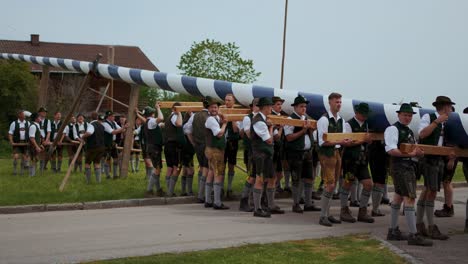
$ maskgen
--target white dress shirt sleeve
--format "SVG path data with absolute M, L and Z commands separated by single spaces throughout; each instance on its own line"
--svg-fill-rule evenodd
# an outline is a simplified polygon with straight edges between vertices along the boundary
M 221 130 L 220 126 L 218 122 L 215 118 L 216 117 L 211 116 L 209 117 L 208 117 L 205 123 L 205 127 L 211 130 L 213 134 L 213 136 L 217 136 Z
M 253 126 L 254 132 L 264 141 L 265 141 L 271 138 L 271 136 L 270 134 L 267 126 L 266 123 L 262 122 L 256 122 Z
M 319 146 L 322 146 L 324 142 L 323 138 L 323 134 L 328 132 L 329 121 L 328 120 L 325 116 L 323 116 L 318 120 L 317 125 L 318 140 Z
M 388 127 L 387 127 L 384 133 L 385 147 L 385 151 L 388 152 L 394 149 L 397 149 L 398 147 L 398 129 L 394 126 L 390 126 Z

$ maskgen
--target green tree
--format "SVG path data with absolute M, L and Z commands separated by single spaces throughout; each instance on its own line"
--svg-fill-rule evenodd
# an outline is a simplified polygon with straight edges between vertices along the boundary
M 255 71 L 252 60 L 241 58 L 239 47 L 233 42 L 231 42 L 224 44 L 218 41 L 207 39 L 198 43 L 194 42 L 189 50 L 181 56 L 180 61 L 177 67 L 183 72 L 182 74 L 195 77 L 199 77 L 242 83 L 253 83 L 261 73 Z
M 3 136 L 6 134 L 9 124 L 16 116 L 16 112 L 21 109 L 25 109 L 33 112 L 36 108 L 37 89 L 37 82 L 35 77 L 31 74 L 27 63 L 8 60 L 0 60 L 0 130 Z

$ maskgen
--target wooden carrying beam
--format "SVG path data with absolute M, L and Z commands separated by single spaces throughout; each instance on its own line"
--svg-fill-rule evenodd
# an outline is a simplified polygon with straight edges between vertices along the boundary
M 246 115 L 242 114 L 227 114 L 225 115 L 222 116 L 229 122 L 236 121 L 242 121 Z
M 292 126 L 303 127 L 306 120 L 294 119 L 290 119 L 278 116 L 270 115 L 269 114 L 268 119 L 275 125 L 287 125 Z M 315 120 L 309 120 L 311 121 L 311 125 L 310 128 L 316 129 L 317 125 L 317 121 Z
M 161 110 L 162 109 L 168 109 L 172 108 L 173 104 L 177 102 L 175 101 L 161 101 L 163 102 L 159 102 Z M 203 107 L 203 103 L 201 102 L 178 102 L 182 105 L 180 106 L 192 106 Z
M 225 114 L 248 114 L 252 111 L 250 109 L 244 108 L 221 108 L 220 106 L 219 111 L 220 113 Z M 176 110 L 182 112 L 198 112 L 203 110 L 204 109 L 203 106 L 176 106 Z
M 339 141 L 343 140 L 348 139 L 355 141 L 362 141 L 366 140 L 366 135 L 368 134 L 373 141 L 381 140 L 385 139 L 383 133 L 324 133 L 323 138 L 324 141 L 331 141 L 329 142 Z
M 417 144 L 412 144 L 402 143 L 399 148 L 401 152 L 405 153 L 409 153 L 413 151 L 415 147 L 419 147 L 423 150 L 425 155 L 430 155 L 449 156 L 453 151 L 457 157 L 468 157 L 468 149 L 463 149 L 456 147 L 435 146 L 431 145 Z

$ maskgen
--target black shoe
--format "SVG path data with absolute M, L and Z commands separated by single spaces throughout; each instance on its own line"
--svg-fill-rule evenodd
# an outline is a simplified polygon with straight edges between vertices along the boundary
M 299 204 L 305 204 L 305 202 L 304 198 L 301 198 Z
M 340 198 L 339 193 L 336 193 L 332 195 L 332 200 L 339 200 Z
M 295 204 L 294 206 L 293 204 L 292 210 L 293 212 L 298 213 L 303 213 L 303 210 L 299 204 Z
M 291 191 L 290 187 L 286 187 L 283 189 L 286 193 L 287 192 L 291 194 L 292 193 L 292 189 Z
M 320 217 L 319 224 L 325 226 L 330 227 L 334 226 L 332 224 L 327 217 Z
M 270 207 L 267 212 L 269 212 L 271 214 L 284 214 L 285 212 L 284 210 L 280 209 L 280 207 L 279 206 L 275 206 L 275 207 L 270 209 Z
M 314 211 L 321 211 L 321 208 L 314 206 L 316 205 L 313 205 L 309 206 L 304 206 L 304 207 L 303 211 L 307 212 Z
M 410 234 L 410 236 L 408 238 L 408 245 L 426 246 L 432 246 L 433 244 L 433 242 L 424 238 L 420 235 L 417 233 L 415 234 Z
M 408 235 L 404 233 L 402 233 L 399 229 L 399 227 L 394 228 L 396 229 L 389 228 L 388 231 L 387 236 L 387 240 L 392 241 L 397 241 L 408 240 Z
M 187 196 L 189 195 L 185 192 L 183 193 L 181 193 L 180 196 L 183 197 Z
M 254 209 L 251 207 L 250 206 L 248 201 L 248 197 L 244 197 L 246 198 L 241 198 L 240 202 L 239 211 L 246 212 L 253 212 Z
M 452 207 L 448 207 L 445 203 L 443 206 L 443 209 L 434 211 L 434 215 L 437 217 L 453 217 L 454 213 L 453 204 Z
M 277 187 L 276 189 L 276 193 L 281 193 L 285 191 L 281 188 L 281 187 Z
M 197 203 L 204 204 L 205 202 L 205 200 L 203 199 L 197 198 Z
M 387 198 L 382 198 L 381 203 L 382 204 L 389 205 L 390 204 L 390 200 Z
M 229 199 L 233 197 L 233 191 L 232 190 L 228 190 L 226 194 L 226 198 L 228 198 Z
M 312 197 L 313 200 L 321 200 L 321 197 L 319 193 L 317 192 L 313 192 Z
M 266 211 L 264 211 L 260 209 L 256 210 L 255 209 L 253 216 L 256 217 L 270 218 L 271 217 L 271 213 L 270 213 Z
M 164 197 L 165 196 L 165 192 L 161 189 L 163 188 L 161 188 L 156 191 L 156 195 L 159 197 Z
M 205 208 L 209 208 L 213 207 L 213 203 L 206 203 L 205 201 L 204 206 Z
M 333 216 L 329 216 L 328 219 L 331 223 L 336 224 L 341 224 L 341 220 L 337 219 Z
M 213 209 L 216 210 L 228 210 L 231 208 L 227 206 L 226 206 L 223 204 L 222 204 L 219 206 L 218 206 L 215 204 L 213 204 Z
M 355 207 L 359 208 L 360 206 L 359 202 L 357 201 L 354 201 L 350 202 L 349 208 L 350 207 Z

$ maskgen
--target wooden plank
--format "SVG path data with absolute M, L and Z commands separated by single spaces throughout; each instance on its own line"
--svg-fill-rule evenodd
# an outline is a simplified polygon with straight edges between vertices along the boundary
M 246 115 L 242 114 L 227 114 L 225 115 L 222 116 L 229 122 L 230 121 L 242 121 Z
M 277 116 L 273 116 L 269 115 L 268 118 L 271 122 L 272 124 L 277 125 L 285 125 L 294 126 L 303 127 L 306 120 L 294 119 L 290 119 L 282 117 Z M 311 125 L 310 128 L 315 129 L 316 129 L 317 125 L 317 121 L 315 120 L 309 120 L 311 121 Z
M 139 149 L 135 149 L 133 148 L 132 147 L 131 152 L 140 152 L 143 150 Z M 117 150 L 121 150 L 120 151 L 124 149 L 124 147 L 117 146 L 117 148 L 116 146 Z
M 139 90 L 137 85 L 132 85 L 131 88 L 129 100 L 128 115 L 128 128 L 126 129 L 124 141 L 124 148 L 122 157 L 122 161 L 120 169 L 120 177 L 125 179 L 128 175 L 128 166 L 130 161 L 131 151 L 133 144 L 133 136 L 134 138 L 133 132 L 135 124 L 135 120 L 136 114 L 134 110 L 137 107 L 138 103 L 139 94 Z
M 176 110 L 180 112 L 199 112 L 203 110 L 204 109 L 203 106 L 176 106 Z
M 399 148 L 401 152 L 405 153 L 409 153 L 413 151 L 415 147 L 419 147 L 423 150 L 425 155 L 432 155 L 449 156 L 453 151 L 457 157 L 468 157 L 468 149 L 463 149 L 456 147 L 435 146 L 431 145 L 417 144 L 410 144 L 402 143 Z
M 161 110 L 162 109 L 171 109 L 174 103 L 176 103 L 176 101 L 161 101 L 163 102 L 159 102 Z M 180 106 L 192 106 L 203 107 L 203 103 L 201 102 L 178 102 L 182 105 Z
M 252 112 L 251 111 L 251 110 L 247 108 L 220 108 L 219 111 L 221 113 L 224 115 L 227 114 L 242 114 L 246 115 Z
M 381 140 L 385 139 L 383 133 L 324 133 L 323 138 L 324 141 L 332 141 L 330 142 L 336 141 L 340 141 L 346 139 L 348 139 L 356 141 L 362 141 L 366 140 L 366 136 L 367 134 L 370 136 L 371 140 Z

